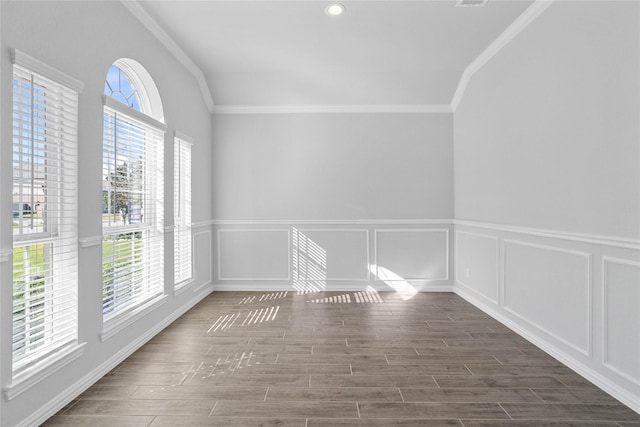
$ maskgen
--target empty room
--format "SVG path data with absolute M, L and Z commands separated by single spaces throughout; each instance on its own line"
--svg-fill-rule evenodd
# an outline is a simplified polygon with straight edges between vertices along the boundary
M 455 426 L 640 427 L 640 0 L 208 0 L 0 1 L 0 427 L 61 426 L 122 427 L 234 426 L 238 427 Z

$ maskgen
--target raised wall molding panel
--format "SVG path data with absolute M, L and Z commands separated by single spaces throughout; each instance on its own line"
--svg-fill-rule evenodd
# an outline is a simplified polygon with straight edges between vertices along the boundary
M 422 291 L 452 291 L 451 283 L 449 278 L 450 220 L 314 220 L 300 221 L 278 220 L 254 221 L 227 221 L 216 222 L 216 290 L 264 290 L 266 286 L 272 286 L 274 290 L 318 291 L 323 290 L 362 290 L 368 287 L 383 291 L 393 291 L 401 281 L 411 288 Z
M 212 230 L 193 232 L 193 264 L 194 262 L 193 275 L 194 287 L 193 292 L 198 293 L 206 287 L 212 284 L 213 278 L 213 270 L 214 266 L 213 257 L 213 245 Z M 207 276 L 203 277 L 202 273 L 207 272 Z M 208 266 L 208 268 L 203 268 L 203 266 Z
M 468 290 L 473 292 L 495 304 L 499 304 L 500 250 L 498 237 L 480 233 L 456 230 L 455 235 L 454 254 L 455 279 L 457 283 L 465 286 Z
M 217 254 L 218 280 L 257 281 L 291 281 L 291 230 L 279 228 L 267 229 L 217 229 Z
M 602 261 L 603 281 L 603 315 L 602 319 L 603 331 L 602 349 L 603 357 L 603 364 L 614 373 L 621 376 L 640 387 L 640 338 L 630 342 L 629 337 L 640 337 L 640 262 L 631 260 L 605 256 Z
M 456 220 L 456 242 L 455 255 L 456 281 L 453 291 L 495 318 L 574 370 L 640 414 L 640 282 L 640 245 L 637 239 L 631 239 L 564 232 L 498 224 Z M 499 243 L 498 281 L 500 293 L 498 303 L 490 298 L 494 277 L 479 285 L 465 277 L 465 270 L 473 257 L 485 258 L 488 251 L 495 253 L 490 241 Z M 465 236 L 475 236 L 486 243 L 470 244 L 461 238 Z
M 503 239 L 504 289 L 504 309 L 518 317 L 569 347 L 587 356 L 591 355 L 592 317 L 591 304 L 592 300 L 591 261 L 592 254 L 521 241 Z
M 449 280 L 449 229 L 399 229 L 375 230 L 375 255 L 376 275 L 383 280 Z

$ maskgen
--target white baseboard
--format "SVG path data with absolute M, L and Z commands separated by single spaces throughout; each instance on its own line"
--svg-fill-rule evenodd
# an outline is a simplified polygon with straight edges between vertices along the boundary
M 214 286 L 215 291 L 260 292 L 298 291 L 303 290 L 306 292 L 358 292 L 372 289 L 379 292 L 394 292 L 394 290 L 387 285 L 382 283 L 364 282 L 350 282 L 328 283 L 322 286 L 312 284 L 297 286 L 286 282 L 264 283 L 215 283 Z M 412 283 L 408 281 L 417 292 L 454 292 L 453 284 L 440 282 L 431 284 L 419 283 Z
M 172 323 L 212 292 L 213 288 L 209 287 L 198 294 L 189 301 L 178 308 L 160 323 L 150 329 L 110 358 L 104 362 L 46 404 L 36 410 L 28 417 L 15 426 L 18 427 L 28 427 L 40 425 L 69 403 L 128 357 L 139 348 Z
M 575 371 L 580 375 L 587 379 L 636 412 L 640 413 L 640 402 L 637 396 L 622 388 L 614 382 L 594 370 L 577 359 L 564 352 L 540 336 L 509 318 L 484 301 L 468 291 L 458 284 L 455 284 L 453 292 L 521 336 L 551 356 Z

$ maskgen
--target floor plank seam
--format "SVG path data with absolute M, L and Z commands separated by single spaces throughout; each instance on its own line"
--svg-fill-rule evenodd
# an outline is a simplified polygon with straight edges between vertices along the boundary
M 505 409 L 500 402 L 498 402 L 498 406 L 502 409 L 509 418 L 509 419 L 513 419 L 513 418 Z
M 210 412 L 209 413 L 209 417 L 213 416 L 213 413 L 218 403 L 218 400 L 216 400 Z
M 340 304 L 308 304 L 306 300 L 338 298 L 338 293 L 318 292 L 303 294 L 229 292 L 215 294 L 166 329 L 60 411 L 45 426 L 115 426 L 142 427 L 221 426 L 344 427 L 348 426 L 377 427 L 431 425 L 469 427 L 474 426 L 541 425 L 574 427 L 639 425 L 640 418 L 570 369 L 558 363 L 531 344 L 526 343 L 455 296 L 445 293 L 418 294 L 407 302 L 389 292 L 385 306 L 353 302 Z M 280 307 L 277 318 L 264 317 L 265 311 L 277 302 Z M 254 314 L 254 321 L 241 325 L 248 313 Z M 355 402 L 357 418 L 352 411 Z

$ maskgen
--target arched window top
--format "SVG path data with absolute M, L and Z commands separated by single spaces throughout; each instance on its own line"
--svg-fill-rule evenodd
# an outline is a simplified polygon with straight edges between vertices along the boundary
M 115 61 L 110 67 L 106 76 L 104 90 L 105 95 L 161 122 L 164 122 L 164 114 L 161 99 L 157 88 L 151 76 L 141 64 L 134 60 L 127 58 L 122 58 Z
M 137 111 L 141 111 L 137 90 L 131 82 L 128 76 L 117 65 L 113 64 L 109 69 L 105 82 L 104 94 L 127 105 Z

